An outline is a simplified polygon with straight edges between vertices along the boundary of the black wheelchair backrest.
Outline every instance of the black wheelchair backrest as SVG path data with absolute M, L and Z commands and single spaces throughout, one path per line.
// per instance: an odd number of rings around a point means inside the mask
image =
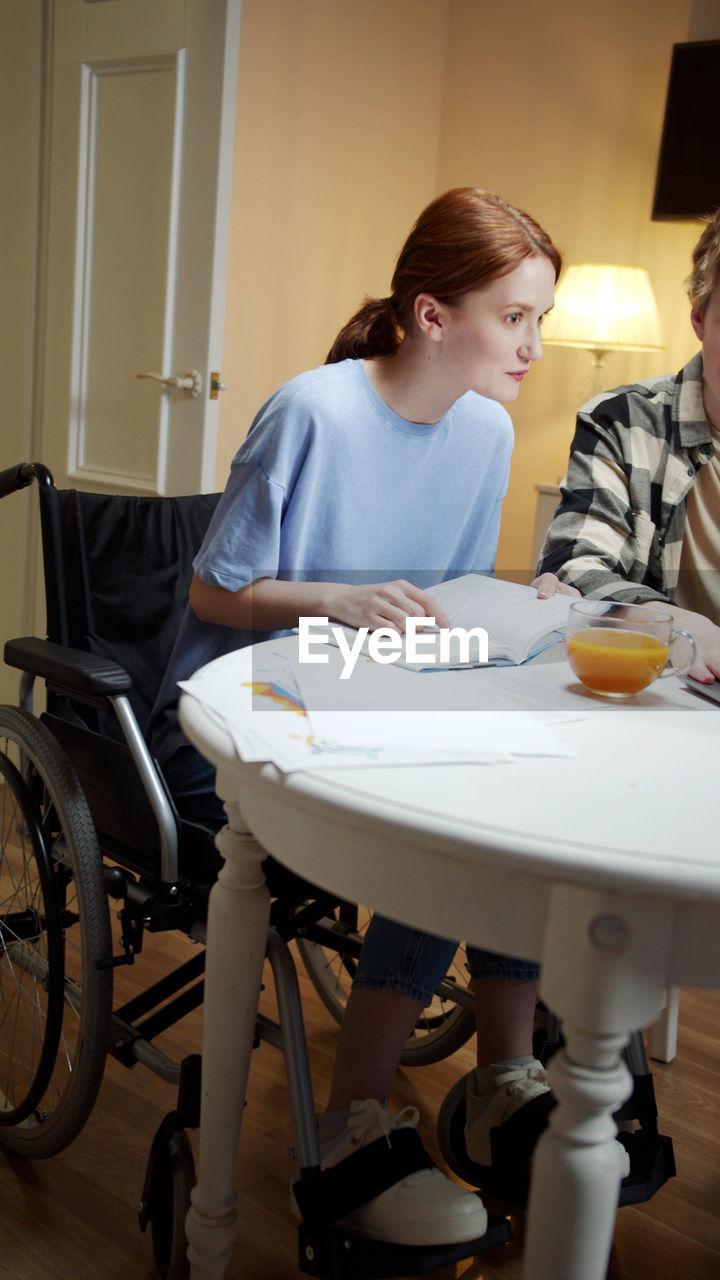
M 140 727 L 144 728 L 170 654 L 187 599 L 193 559 L 201 543 L 220 494 L 167 497 L 99 494 L 44 486 L 39 487 L 47 616 L 47 639 L 111 659 L 121 665 L 132 678 L 134 689 L 130 696 Z

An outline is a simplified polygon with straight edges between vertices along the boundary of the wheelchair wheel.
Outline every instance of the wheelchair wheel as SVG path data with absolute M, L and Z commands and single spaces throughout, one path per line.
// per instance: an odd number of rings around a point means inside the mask
M 35 717 L 16 707 L 0 707 L 0 1050 L 0 1143 L 22 1156 L 49 1157 L 64 1149 L 79 1133 L 92 1109 L 102 1078 L 108 1043 L 112 1005 L 111 935 L 100 853 L 87 804 L 69 763 L 51 734 Z
M 464 1045 L 475 1032 L 474 998 L 470 989 L 464 946 L 460 945 L 452 965 L 431 1004 L 424 1009 L 404 1049 L 400 1062 L 406 1066 L 423 1066 L 442 1060 Z M 299 937 L 297 946 L 305 968 L 322 1002 L 336 1021 L 341 1022 L 357 964 L 354 958 L 317 943 Z M 333 929 L 341 936 L 362 940 L 372 914 L 363 907 L 343 903 L 335 912 Z

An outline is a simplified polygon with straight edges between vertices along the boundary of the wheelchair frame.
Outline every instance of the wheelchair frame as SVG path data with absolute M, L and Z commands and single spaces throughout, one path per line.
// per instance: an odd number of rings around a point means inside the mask
M 62 591 L 69 577 L 62 553 L 68 521 L 57 502 L 66 497 L 80 502 L 84 495 L 58 491 L 46 466 L 26 463 L 0 472 L 0 498 L 36 482 L 39 488 L 49 638 L 26 637 L 5 642 L 5 663 L 21 671 L 18 707 L 0 707 L 0 999 L 6 1041 L 0 1041 L 0 1143 L 23 1156 L 52 1157 L 74 1140 L 93 1109 L 108 1052 L 129 1068 L 140 1062 L 178 1089 L 176 1106 L 161 1122 L 151 1147 L 139 1213 L 141 1229 L 150 1225 L 157 1271 L 172 1280 L 188 1276 L 183 1219 L 194 1180 L 192 1153 L 185 1131 L 199 1124 L 201 1056 L 193 1052 L 176 1064 L 152 1042 L 203 1001 L 204 950 L 117 1010 L 112 1007 L 113 968 L 136 961 L 146 931 L 178 930 L 203 945 L 207 899 L 218 861 L 213 833 L 182 821 L 146 744 L 133 705 L 134 681 L 112 657 L 75 644 Z M 313 1100 L 295 966 L 287 943 L 302 938 L 306 968 L 334 1017 L 341 1018 L 346 986 L 361 946 L 356 909 L 275 868 L 269 860 L 268 873 L 273 900 L 267 951 L 278 997 L 278 1024 L 258 1014 L 257 1038 L 280 1047 L 285 1056 L 291 1116 L 299 1165 L 310 1177 L 319 1164 Z M 321 1277 L 421 1274 L 479 1250 L 473 1246 L 420 1252 L 354 1239 L 352 1267 L 348 1260 L 348 1233 L 306 1224 L 300 1230 L 300 1268 Z M 428 1036 L 406 1052 L 405 1062 L 437 1061 L 466 1041 L 475 1026 L 471 995 L 447 980 L 441 995 L 451 1003 L 432 1019 Z M 114 956 L 107 899 L 120 903 L 120 952 Z M 341 979 L 328 983 L 320 957 L 329 951 L 341 956 Z M 119 803 L 108 801 L 107 777 L 97 763 L 101 757 L 124 792 Z M 491 1247 L 510 1236 L 501 1219 L 478 1247 Z M 34 684 L 44 680 L 48 707 L 39 717 L 34 712 Z M 106 727 L 108 714 L 121 730 L 110 737 L 89 726 L 87 717 Z M 141 851 L 125 842 L 128 825 L 142 840 Z M 27 1079 L 22 1079 L 12 1054 L 21 1047 Z M 206 869 L 198 879 L 186 871 L 184 853 L 190 867 Z M 183 502 L 175 499 L 137 499 L 139 503 Z M 74 604 L 80 588 L 69 581 Z

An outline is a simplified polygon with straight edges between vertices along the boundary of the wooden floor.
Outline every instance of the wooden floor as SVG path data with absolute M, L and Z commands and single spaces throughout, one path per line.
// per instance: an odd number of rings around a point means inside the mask
M 139 1066 L 130 1071 L 110 1059 L 98 1103 L 86 1128 L 70 1149 L 49 1161 L 22 1162 L 0 1150 L 0 1280 L 152 1280 L 156 1275 L 149 1238 L 139 1233 L 136 1214 L 150 1143 L 163 1114 L 174 1106 L 174 1090 Z M 672 1065 L 652 1064 L 662 1129 L 673 1137 L 679 1174 L 646 1205 L 620 1210 L 609 1276 L 611 1280 L 713 1280 L 720 1278 L 720 993 L 682 992 L 678 1054 Z M 289 1148 L 291 1144 L 282 1056 L 264 1044 L 255 1052 L 237 1170 L 240 1228 L 227 1280 L 297 1280 L 296 1230 L 288 1211 Z M 428 1147 L 436 1151 L 432 1120 L 447 1090 L 472 1064 L 471 1045 L 439 1065 L 400 1072 L 392 1105 L 417 1104 L 423 1117 L 421 1131 Z M 434 1275 L 439 1280 L 520 1280 L 523 1216 L 513 1218 L 516 1241 Z M 314 1084 L 318 1103 L 323 1103 L 337 1030 L 305 981 L 302 986 Z M 151 972 L 171 951 L 186 959 L 191 946 L 183 937 L 151 938 L 135 970 L 117 971 L 122 994 L 150 981 Z M 200 1016 L 198 1012 L 165 1037 L 162 1045 L 178 1057 L 199 1047 Z M 263 996 L 265 1011 L 273 1012 L 270 989 Z

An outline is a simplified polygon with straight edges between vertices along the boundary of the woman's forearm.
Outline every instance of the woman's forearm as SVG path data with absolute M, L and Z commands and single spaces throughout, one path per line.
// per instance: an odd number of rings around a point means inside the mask
M 449 619 L 430 594 L 403 580 L 376 584 L 351 585 L 335 582 L 296 582 L 264 578 L 258 579 L 235 592 L 204 582 L 194 574 L 188 598 L 193 611 L 203 621 L 241 630 L 260 631 L 284 630 L 296 626 L 300 617 L 325 617 L 352 627 L 367 625 L 372 628 L 391 626 L 402 632 L 408 616 L 433 616 L 439 626 L 449 626 Z
M 194 613 L 203 621 L 217 624 L 236 629 L 266 631 L 287 629 L 297 625 L 300 616 L 327 616 L 334 584 L 284 581 L 273 579 L 259 579 L 234 592 L 213 584 L 208 584 L 194 574 L 190 587 L 189 600 Z

